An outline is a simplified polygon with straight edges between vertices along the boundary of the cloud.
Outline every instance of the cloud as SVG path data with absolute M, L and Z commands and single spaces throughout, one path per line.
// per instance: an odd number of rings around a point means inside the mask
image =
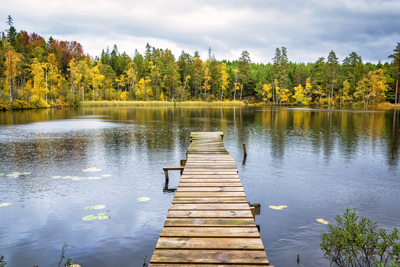
M 63 40 L 75 40 L 81 43 L 86 51 L 92 55 L 99 55 L 102 49 L 117 44 L 120 52 L 126 51 L 130 56 L 137 49 L 142 53 L 147 42 L 158 48 L 170 48 L 177 58 L 183 49 L 192 54 L 198 49 L 204 60 L 208 55 L 207 51 L 210 46 L 217 59 L 235 60 L 240 57 L 241 51 L 248 50 L 253 62 L 270 63 L 276 47 L 286 46 L 290 60 L 296 62 L 314 62 L 320 57 L 327 57 L 330 51 L 334 50 L 341 61 L 353 51 L 361 55 L 364 61 L 376 62 L 380 60 L 385 61 L 400 39 L 400 1 L 362 0 L 349 1 L 345 0 L 329 1 L 310 0 L 304 1 L 275 0 L 267 1 L 226 1 L 168 1 L 154 0 L 150 1 L 138 0 L 101 1 L 87 0 L 55 1 L 41 0 L 37 1 L 15 0 L 4 3 L 0 15 L 5 20 L 8 15 L 5 10 L 13 17 L 16 28 L 38 33 L 46 38 L 51 37 Z

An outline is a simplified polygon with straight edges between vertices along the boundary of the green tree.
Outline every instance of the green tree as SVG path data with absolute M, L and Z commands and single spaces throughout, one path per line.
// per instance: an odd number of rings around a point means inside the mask
M 11 16 L 9 15 L 7 19 L 7 25 L 9 25 L 9 29 L 6 30 L 7 34 L 7 41 L 13 46 L 15 45 L 16 35 L 17 37 L 17 32 L 14 26 L 13 25 L 13 20 Z
M 393 51 L 394 53 L 388 57 L 393 59 L 392 63 L 394 72 L 394 76 L 396 80 L 395 91 L 395 104 L 398 104 L 398 89 L 400 70 L 400 43 L 398 42 L 396 47 Z
M 242 100 L 243 90 L 244 87 L 247 87 L 248 81 L 249 83 L 250 70 L 250 66 L 251 60 L 248 51 L 244 50 L 243 52 L 242 50 L 241 56 L 239 59 L 239 78 L 241 82 L 240 89 L 241 89 L 240 94 L 240 101 Z
M 334 94 L 334 90 L 335 84 L 336 84 L 339 77 L 338 66 L 338 59 L 336 56 L 336 55 L 332 49 L 331 52 L 329 54 L 326 65 L 327 77 L 327 87 L 329 86 L 331 89 L 331 94 L 330 94 L 332 101 L 333 99 Z

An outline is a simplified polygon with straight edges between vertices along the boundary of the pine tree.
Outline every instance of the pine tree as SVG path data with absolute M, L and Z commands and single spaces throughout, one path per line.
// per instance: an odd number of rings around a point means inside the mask
M 14 26 L 13 25 L 13 20 L 11 16 L 9 15 L 7 19 L 7 23 L 9 26 L 9 28 L 10 29 L 6 30 L 7 34 L 7 41 L 13 46 L 15 46 L 15 41 L 17 34 L 17 32 Z
M 393 58 L 392 65 L 394 66 L 393 68 L 394 72 L 394 76 L 396 80 L 395 95 L 395 104 L 399 103 L 398 93 L 398 89 L 400 70 L 400 44 L 398 41 L 396 48 L 392 51 L 396 52 L 389 56 L 389 58 Z

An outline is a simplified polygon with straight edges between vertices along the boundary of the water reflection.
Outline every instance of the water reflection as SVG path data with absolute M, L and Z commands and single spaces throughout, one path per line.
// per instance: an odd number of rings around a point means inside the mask
M 255 220 L 263 229 L 261 234 L 270 262 L 277 266 L 293 266 L 298 252 L 305 267 L 326 265 L 319 249 L 319 235 L 326 227 L 315 222 L 317 217 L 331 221 L 347 207 L 356 207 L 360 214 L 389 229 L 398 226 L 400 219 L 398 203 L 400 188 L 399 154 L 400 146 L 400 110 L 384 110 L 363 111 L 353 110 L 326 110 L 279 108 L 201 108 L 140 107 L 136 108 L 92 108 L 32 110 L 0 113 L 0 173 L 27 172 L 32 174 L 17 178 L 0 177 L 0 202 L 14 202 L 11 206 L 0 208 L 0 249 L 10 266 L 53 266 L 57 264 L 63 241 L 72 244 L 67 256 L 83 266 L 141 266 L 145 255 L 152 255 L 179 180 L 179 171 L 171 172 L 167 184 L 162 170 L 163 166 L 176 166 L 186 154 L 191 131 L 224 131 L 225 146 L 237 162 L 240 176 L 249 202 L 261 203 L 261 213 Z M 87 223 L 81 220 L 85 215 L 83 206 L 99 204 L 106 205 L 114 219 Z M 96 180 L 51 179 L 54 176 L 94 176 L 81 171 L 94 166 L 101 170 L 95 176 L 112 175 Z M 268 209 L 268 205 L 288 205 L 287 209 L 278 212 Z M 138 197 L 151 197 L 149 202 L 137 202 Z M 243 143 L 246 143 L 247 157 L 243 155 Z

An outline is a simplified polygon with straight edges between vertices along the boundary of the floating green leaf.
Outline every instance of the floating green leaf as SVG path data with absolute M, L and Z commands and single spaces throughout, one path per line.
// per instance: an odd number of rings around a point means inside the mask
M 141 201 L 148 201 L 151 199 L 147 197 L 141 197 L 136 200 Z
M 89 177 L 86 179 L 91 180 L 98 180 L 102 178 L 100 177 Z
M 329 224 L 330 222 L 326 220 L 321 218 L 317 218 L 316 221 L 322 224 Z
M 271 206 L 268 207 L 275 210 L 281 210 L 285 208 L 286 208 L 288 207 L 284 205 L 276 206 L 271 205 Z
M 62 178 L 62 176 L 54 176 L 50 178 L 57 179 Z
M 97 169 L 96 167 L 92 167 L 84 170 L 81 171 L 86 172 L 92 172 L 101 171 L 101 169 Z
M 0 176 L 4 176 L 6 174 L 0 173 Z
M 106 205 L 96 205 L 92 206 L 87 206 L 83 209 L 89 210 L 90 209 L 102 209 L 106 208 Z
M 104 175 L 101 176 L 103 177 L 110 177 L 112 175 L 108 174 L 104 174 Z
M 3 207 L 8 206 L 14 204 L 10 202 L 6 202 L 4 203 L 0 203 L 0 207 Z
M 82 218 L 82 220 L 87 221 L 96 220 L 94 219 L 100 220 L 104 220 L 109 219 L 109 215 L 108 217 L 107 213 L 103 212 L 104 213 L 98 213 L 96 217 L 96 215 L 88 215 Z
M 107 213 L 103 212 L 104 213 L 100 213 L 97 215 L 97 219 L 100 220 L 104 220 L 109 219 L 109 215 L 108 217 Z
M 87 221 L 89 221 L 97 219 L 97 216 L 93 215 L 88 215 L 84 217 L 83 216 L 82 220 Z

